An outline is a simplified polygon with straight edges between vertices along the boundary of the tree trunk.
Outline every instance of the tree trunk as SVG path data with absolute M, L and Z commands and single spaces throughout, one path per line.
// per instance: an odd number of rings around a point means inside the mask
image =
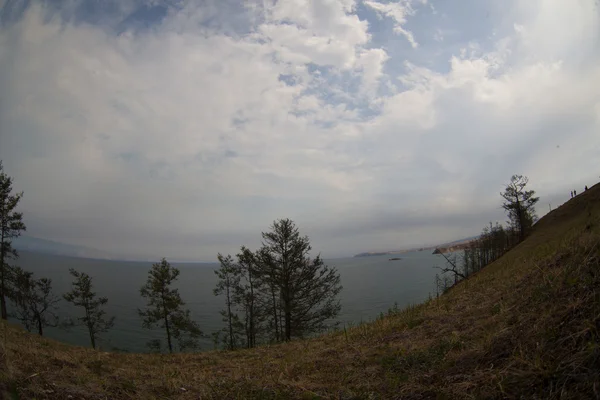
M 519 230 L 519 242 L 523 242 L 525 235 L 525 226 L 524 215 L 521 204 L 520 205 L 519 195 L 517 194 L 516 196 L 517 214 Z
M 282 246 L 283 262 L 283 277 L 284 279 L 282 283 L 283 289 L 282 297 L 284 312 L 284 326 L 282 327 L 284 331 L 284 341 L 291 341 L 291 307 L 290 278 L 291 280 L 290 271 L 291 267 L 290 262 L 288 255 L 288 243 L 289 242 L 285 241 Z
M 162 300 L 163 311 L 164 315 L 165 327 L 167 335 L 168 344 L 169 352 L 173 353 L 170 330 L 168 318 L 168 314 L 165 305 L 164 294 L 164 290 L 161 296 Z
M 247 338 L 248 344 L 247 342 L 248 348 L 253 348 L 254 346 L 255 334 L 254 329 L 254 294 L 253 287 L 252 274 L 249 270 L 249 276 L 250 292 L 249 317 L 249 333 Z
M 283 299 L 284 303 L 284 318 L 285 338 L 286 342 L 291 340 L 291 335 L 292 331 L 291 326 L 291 302 L 289 292 L 289 288 L 286 287 L 286 292 Z
M 168 319 L 166 313 L 165 315 L 165 325 L 167 336 L 169 352 L 172 353 L 173 353 L 171 338 L 170 329 Z
M 91 323 L 89 315 L 89 306 L 86 299 L 84 306 L 86 317 L 86 323 L 88 330 L 91 342 L 93 349 L 96 349 L 95 338 L 95 337 Z
M 43 327 L 42 323 L 41 316 L 38 315 L 37 318 L 38 332 L 40 336 L 43 336 Z
M 272 294 L 273 310 L 273 316 L 274 320 L 273 320 L 275 327 L 275 331 L 276 341 L 280 341 L 279 326 L 279 319 L 277 313 L 277 308 L 275 292 L 275 291 L 272 285 L 271 290 Z
M 291 313 L 288 309 L 285 314 L 285 328 L 286 340 L 289 341 L 291 340 Z
M 2 229 L 0 245 L 0 303 L 1 315 L 2 319 L 7 320 L 7 311 L 5 295 L 5 266 L 4 262 L 5 256 L 5 249 L 4 238 L 5 240 L 4 230 Z
M 234 349 L 233 332 L 232 320 L 231 305 L 230 294 L 230 290 L 229 288 L 230 284 L 229 280 L 225 283 L 227 283 L 227 310 L 228 314 L 229 334 L 229 349 L 232 350 Z
M 96 349 L 95 336 L 91 327 L 88 326 L 91 342 L 93 349 Z

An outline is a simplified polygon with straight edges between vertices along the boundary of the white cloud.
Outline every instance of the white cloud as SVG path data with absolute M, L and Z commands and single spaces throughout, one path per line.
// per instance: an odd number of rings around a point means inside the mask
M 525 62 L 540 60 L 554 61 L 561 59 L 575 64 L 597 57 L 599 41 L 598 32 L 600 24 L 600 15 L 598 3 L 592 0 L 584 0 L 574 3 L 555 0 L 538 0 L 529 2 L 523 1 L 517 2 L 514 11 L 511 15 L 520 27 L 519 31 L 521 50 L 520 55 Z
M 389 58 L 385 50 L 376 48 L 377 49 L 369 49 L 364 51 L 360 54 L 356 63 L 362 77 L 363 91 L 371 95 L 375 95 L 381 79 L 383 76 L 383 68 L 385 63 Z
M 353 0 L 268 2 L 230 17 L 218 4 L 172 10 L 161 24 L 117 34 L 102 25 L 51 18 L 41 6 L 31 6 L 22 20 L 0 27 L 0 155 L 17 188 L 25 191 L 23 207 L 30 234 L 117 252 L 156 257 L 163 255 L 210 260 L 219 252 L 231 252 L 241 244 L 258 245 L 259 235 L 276 218 L 293 217 L 328 257 L 365 250 L 435 242 L 475 234 L 488 219 L 502 219 L 497 194 L 512 173 L 528 174 L 535 189 L 554 202 L 566 183 L 597 179 L 600 118 L 600 72 L 598 50 L 599 27 L 591 0 L 564 7 L 559 0 L 508 4 L 505 13 L 493 20 L 499 32 L 491 46 L 483 37 L 467 38 L 473 44 L 461 51 L 455 50 L 444 65 L 429 65 L 375 44 L 370 28 L 378 30 L 378 20 L 366 20 Z M 396 33 L 402 34 L 418 3 L 370 3 L 366 5 L 394 20 Z M 419 47 L 413 53 L 445 50 L 445 41 Z M 556 24 L 554 12 L 564 12 L 567 20 L 578 24 Z
M 419 46 L 412 32 L 404 28 L 404 26 L 407 22 L 409 17 L 415 15 L 416 11 L 413 5 L 419 3 L 423 5 L 427 3 L 427 0 L 399 0 L 395 2 L 383 3 L 370 0 L 365 0 L 364 4 L 376 11 L 379 15 L 388 17 L 394 19 L 394 32 L 397 34 L 404 35 L 414 49 Z
M 302 64 L 311 62 L 323 65 L 330 65 L 340 68 L 351 68 L 356 61 L 357 47 L 367 44 L 369 37 L 367 30 L 368 24 L 364 21 L 360 21 L 356 15 L 350 13 L 354 8 L 354 2 L 345 0 L 319 0 L 315 1 L 301 0 L 291 0 L 289 1 L 277 1 L 267 8 L 267 17 L 265 23 L 258 27 L 259 31 L 271 44 L 283 61 Z

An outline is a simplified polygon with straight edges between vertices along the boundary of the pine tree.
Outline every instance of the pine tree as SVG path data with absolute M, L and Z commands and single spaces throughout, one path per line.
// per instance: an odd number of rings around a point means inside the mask
M 258 290 L 258 295 L 261 300 L 261 304 L 266 315 L 266 329 L 270 336 L 270 340 L 277 342 L 281 341 L 283 337 L 282 321 L 280 308 L 281 306 L 281 293 L 279 285 L 279 271 L 277 265 L 269 251 L 265 246 L 257 251 L 255 255 L 257 275 L 263 284 Z
M 502 206 L 507 212 L 511 225 L 518 231 L 519 241 L 523 241 L 529 230 L 537 218 L 535 211 L 535 204 L 539 201 L 539 197 L 535 197 L 535 191 L 531 190 L 525 190 L 528 183 L 528 178 L 521 175 L 512 175 L 510 184 L 506 185 L 505 190 L 501 195 L 505 201 Z
M 256 255 L 243 245 L 237 256 L 237 264 L 230 255 L 224 257 L 219 253 L 218 258 L 221 267 L 215 273 L 220 278 L 213 293 L 218 296 L 224 296 L 225 302 L 225 309 L 220 312 L 226 325 L 223 329 L 215 334 L 215 343 L 217 347 L 221 342 L 228 350 L 243 346 L 249 348 L 255 347 L 260 340 L 259 335 L 263 332 L 262 325 L 271 303 L 269 293 L 259 275 L 256 264 Z
M 76 318 L 87 328 L 89 334 L 92 347 L 96 350 L 96 343 L 99 334 L 107 331 L 114 326 L 115 317 L 106 318 L 106 313 L 102 308 L 109 300 L 105 297 L 97 297 L 95 292 L 92 291 L 92 278 L 85 273 L 81 273 L 72 268 L 68 270 L 75 279 L 72 283 L 72 290 L 62 296 L 67 301 L 78 307 L 82 307 L 84 311 L 84 316 Z
M 196 322 L 191 319 L 190 311 L 183 308 L 185 304 L 177 290 L 170 287 L 176 281 L 180 273 L 179 269 L 172 267 L 164 257 L 160 263 L 155 263 L 149 272 L 147 282 L 140 290 L 141 296 L 147 299 L 147 307 L 143 310 L 138 308 L 138 313 L 143 320 L 143 327 L 149 329 L 157 326 L 165 330 L 169 352 L 172 353 L 174 348 L 173 339 L 177 340 L 180 350 L 198 347 L 198 339 L 203 335 Z M 148 343 L 151 348 L 160 348 L 160 341 L 155 340 Z
M 237 256 L 241 279 L 235 293 L 235 299 L 242 309 L 244 314 L 244 328 L 246 336 L 246 346 L 249 348 L 255 347 L 258 339 L 265 316 L 263 301 L 260 296 L 261 291 L 264 285 L 258 273 L 255 254 L 247 248 L 242 245 L 241 252 Z
M 223 331 L 225 338 L 224 342 L 227 349 L 232 350 L 240 346 L 240 333 L 242 329 L 242 324 L 236 311 L 237 303 L 235 293 L 240 290 L 241 268 L 235 264 L 230 254 L 225 257 L 218 253 L 218 259 L 220 263 L 220 268 L 214 271 L 219 279 L 213 292 L 215 296 L 219 296 L 223 295 L 225 299 L 225 309 L 220 312 L 226 325 Z
M 2 319 L 7 320 L 7 313 L 6 300 L 10 275 L 8 259 L 18 259 L 18 253 L 12 246 L 12 239 L 20 236 L 21 232 L 27 230 L 22 220 L 23 215 L 15 210 L 23 195 L 23 192 L 12 194 L 12 178 L 5 174 L 3 168 L 2 161 L 0 161 L 0 311 Z
M 274 222 L 270 232 L 263 233 L 263 247 L 259 253 L 260 257 L 258 272 L 262 279 L 266 282 L 272 297 L 273 315 L 272 325 L 275 327 L 277 339 L 288 341 L 295 337 L 303 337 L 327 329 L 327 322 L 336 317 L 341 309 L 339 301 L 337 297 L 342 288 L 339 275 L 336 269 L 326 266 L 320 256 L 311 259 L 309 255 L 311 248 L 308 237 L 302 237 L 293 221 L 285 219 Z
M 24 270 L 19 267 L 14 267 L 12 271 L 13 275 L 11 293 L 11 298 L 15 305 L 15 310 L 12 316 L 19 320 L 30 333 L 35 328 L 42 337 L 44 327 L 54 327 L 58 326 L 58 318 L 55 313 L 56 305 L 60 299 L 54 295 L 52 291 L 52 280 L 47 278 L 33 279 L 33 273 Z

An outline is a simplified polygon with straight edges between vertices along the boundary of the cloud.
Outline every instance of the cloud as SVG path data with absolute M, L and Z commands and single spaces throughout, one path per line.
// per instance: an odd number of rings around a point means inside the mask
M 378 15 L 391 18 L 394 22 L 394 26 L 393 31 L 397 34 L 403 35 L 409 42 L 413 48 L 418 47 L 418 44 L 414 37 L 413 33 L 405 28 L 404 26 L 407 22 L 408 18 L 415 15 L 416 11 L 413 5 L 415 4 L 419 4 L 423 5 L 427 3 L 427 0 L 402 0 L 395 2 L 383 3 L 369 0 L 364 2 L 364 4 L 376 11 Z
M 565 201 L 573 185 L 591 185 L 599 167 L 600 87 L 598 11 L 592 0 L 567 6 L 559 1 L 510 2 L 489 20 L 497 33 L 491 40 L 487 32 L 460 33 L 470 9 L 443 21 L 445 30 L 464 41 L 425 41 L 406 52 L 384 44 L 398 34 L 432 38 L 444 10 L 440 5 L 418 8 L 424 25 L 415 24 L 419 2 L 378 3 L 344 0 L 296 1 L 247 3 L 243 8 L 236 2 L 121 2 L 90 15 L 96 2 L 34 3 L 11 16 L 0 29 L 0 156 L 17 189 L 25 191 L 23 207 L 30 235 L 136 256 L 213 260 L 217 252 L 234 252 L 240 245 L 259 246 L 261 233 L 277 218 L 290 217 L 314 240 L 314 248 L 330 258 L 368 250 L 427 244 L 474 235 L 490 220 L 503 220 L 498 193 L 513 173 L 524 173 L 545 202 Z M 369 9 L 394 20 L 390 30 Z M 562 13 L 570 24 L 556 24 L 556 15 Z M 431 54 L 450 54 L 443 60 Z
M 356 15 L 350 13 L 354 7 L 353 2 L 334 0 L 311 1 L 303 0 L 291 0 L 289 1 L 277 1 L 267 7 L 265 22 L 258 27 L 259 32 L 274 48 L 278 57 L 285 62 L 305 64 L 312 63 L 346 69 L 352 67 L 356 61 L 357 47 L 365 44 L 370 40 L 367 31 L 368 24 L 364 21 L 360 21 Z

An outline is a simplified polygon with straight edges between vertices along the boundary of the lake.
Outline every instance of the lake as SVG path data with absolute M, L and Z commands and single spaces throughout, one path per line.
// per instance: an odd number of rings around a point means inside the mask
M 164 338 L 161 331 L 143 329 L 136 308 L 145 306 L 144 300 L 139 294 L 139 289 L 145 282 L 152 262 L 128 262 L 85 259 L 21 252 L 17 264 L 26 270 L 33 272 L 37 278 L 43 277 L 52 278 L 54 292 L 60 296 L 70 289 L 72 278 L 68 270 L 74 268 L 92 276 L 95 291 L 100 296 L 109 297 L 105 309 L 108 314 L 116 316 L 115 327 L 103 335 L 102 349 L 141 352 L 147 351 L 146 344 L 152 338 Z M 376 318 L 381 312 L 385 312 L 397 302 L 399 307 L 422 302 L 435 293 L 435 275 L 437 271 L 433 266 L 443 266 L 443 258 L 428 251 L 404 253 L 399 261 L 388 261 L 391 256 L 376 256 L 325 260 L 327 264 L 337 268 L 340 274 L 343 287 L 340 297 L 342 309 L 338 319 L 341 323 L 358 323 Z M 203 331 L 209 337 L 201 341 L 201 350 L 212 350 L 214 346 L 210 335 L 224 326 L 219 313 L 224 304 L 223 298 L 214 296 L 213 289 L 217 281 L 214 271 L 219 264 L 172 263 L 181 271 L 177 286 L 184 301 Z M 77 327 L 68 332 L 54 328 L 47 328 L 44 335 L 67 343 L 89 346 L 89 338 L 84 328 Z M 59 304 L 58 316 L 80 316 L 80 311 L 63 300 Z

